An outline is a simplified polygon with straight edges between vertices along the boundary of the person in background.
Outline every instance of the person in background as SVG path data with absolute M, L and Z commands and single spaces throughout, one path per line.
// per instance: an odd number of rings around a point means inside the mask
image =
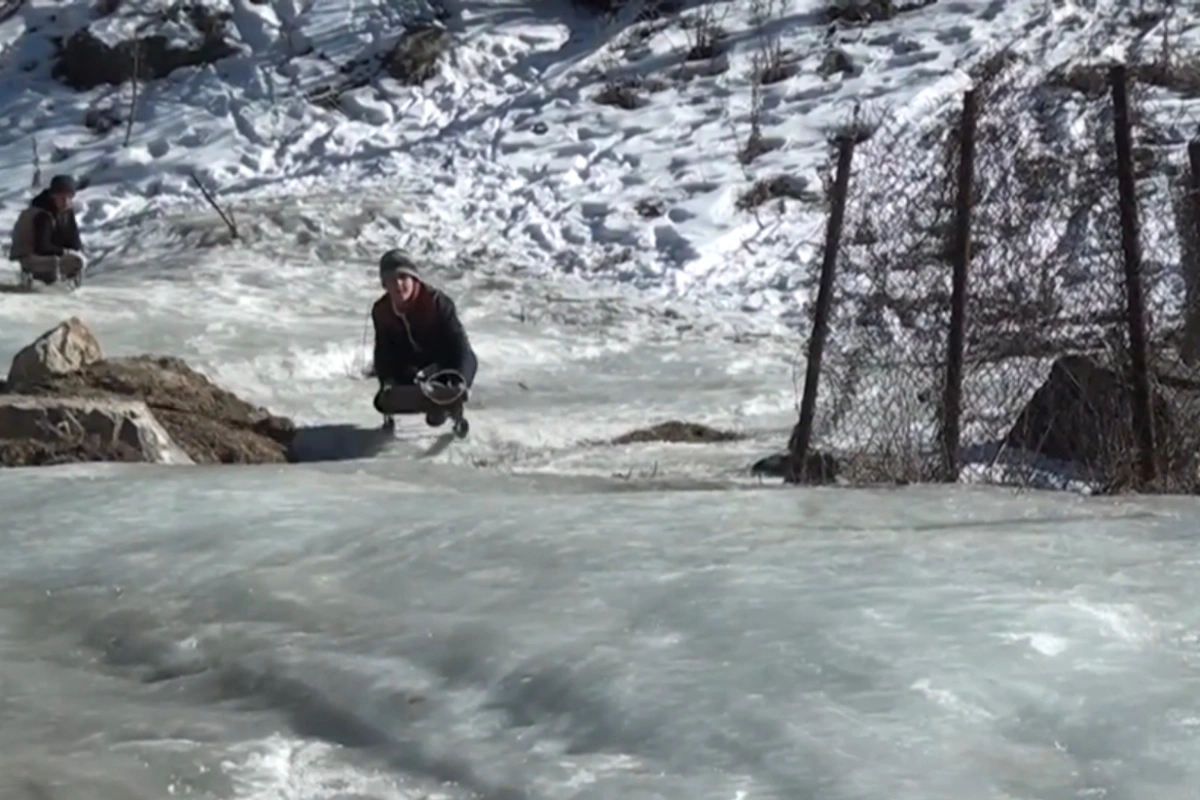
M 79 286 L 86 268 L 86 261 L 82 253 L 82 244 L 73 208 L 73 201 L 76 191 L 76 182 L 71 176 L 58 175 L 53 177 L 48 187 L 33 198 L 28 207 L 21 212 L 13 228 L 9 257 L 20 264 L 23 284 L 31 284 L 34 279 L 49 285 L 65 278 Z
M 380 383 L 380 391 L 376 394 L 375 407 L 386 417 L 385 426 L 390 422 L 390 416 L 380 408 L 379 397 L 391 386 L 417 383 L 421 376 L 441 370 L 454 370 L 461 374 L 468 390 L 474 383 L 478 362 L 453 301 L 446 293 L 424 282 L 413 258 L 402 249 L 391 249 L 379 260 L 379 277 L 385 292 L 373 305 L 371 313 L 374 330 L 373 373 Z M 441 426 L 449 415 L 441 410 L 426 414 L 426 423 L 433 427 Z

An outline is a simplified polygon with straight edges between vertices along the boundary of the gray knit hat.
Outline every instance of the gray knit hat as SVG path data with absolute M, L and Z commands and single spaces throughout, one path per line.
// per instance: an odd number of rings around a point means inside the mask
M 417 264 L 407 251 L 396 247 L 384 253 L 379 260 L 379 272 L 381 283 L 388 276 L 394 274 L 406 274 L 416 279 L 421 280 Z
M 77 193 L 78 187 L 76 180 L 70 175 L 61 174 L 53 176 L 49 184 L 48 189 L 51 194 L 64 194 L 73 196 Z

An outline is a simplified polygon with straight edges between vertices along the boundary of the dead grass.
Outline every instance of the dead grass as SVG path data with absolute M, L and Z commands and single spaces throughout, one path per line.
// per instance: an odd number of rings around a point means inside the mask
M 608 78 L 604 86 L 592 99 L 597 103 L 617 107 L 627 110 L 638 110 L 649 103 L 647 95 L 665 89 L 665 84 L 656 79 L 633 75 L 628 76 L 613 76 Z
M 707 5 L 695 14 L 683 19 L 681 25 L 687 38 L 687 49 L 684 56 L 686 62 L 713 60 L 725 54 L 726 46 L 726 33 L 719 22 L 714 5 Z
M 750 211 L 770 201 L 780 199 L 790 199 L 806 202 L 817 202 L 820 196 L 808 188 L 807 180 L 787 175 L 778 175 L 770 178 L 760 179 L 738 197 L 736 208 L 741 211 Z
M 736 432 L 721 430 L 700 423 L 672 420 L 646 428 L 638 429 L 614 438 L 611 443 L 617 445 L 652 442 L 679 443 L 712 443 L 744 440 L 745 435 Z

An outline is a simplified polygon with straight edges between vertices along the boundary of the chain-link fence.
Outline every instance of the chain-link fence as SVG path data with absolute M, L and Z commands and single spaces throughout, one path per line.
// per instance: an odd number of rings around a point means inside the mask
M 971 479 L 1024 484 L 1075 479 L 1109 491 L 1134 485 L 1192 489 L 1200 439 L 1200 373 L 1187 365 L 1200 358 L 1200 209 L 1187 164 L 1187 137 L 1194 136 L 1199 116 L 1177 101 L 1180 66 L 1154 61 L 1121 69 L 1085 64 L 1050 72 L 1003 51 L 976 68 L 965 96 L 916 118 L 888 120 L 856 147 L 850 178 L 811 434 L 792 438 L 835 458 L 842 478 L 852 483 Z M 1200 144 L 1191 148 L 1200 168 Z

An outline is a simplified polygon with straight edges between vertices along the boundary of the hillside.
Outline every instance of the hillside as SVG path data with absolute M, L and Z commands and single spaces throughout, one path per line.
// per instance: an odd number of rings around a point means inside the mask
M 1051 8 L 1019 2 L 797 0 L 508 2 L 343 0 L 239 0 L 60 2 L 25 0 L 0 13 L 0 87 L 9 123 L 0 132 L 0 224 L 9 224 L 37 181 L 64 170 L 86 179 L 81 218 L 96 273 L 158 269 L 143 253 L 173 252 L 169 270 L 188 269 L 192 251 L 229 241 L 224 224 L 201 200 L 197 181 L 234 212 L 242 243 L 267 256 L 288 260 L 295 244 L 325 263 L 328 279 L 367 288 L 380 247 L 404 243 L 428 259 L 435 275 L 506 275 L 584 278 L 722 316 L 727 343 L 774 334 L 798 350 L 808 333 L 833 177 L 832 136 L 852 124 L 871 132 L 855 153 L 814 441 L 841 450 L 912 453 L 931 450 L 944 378 L 955 128 L 964 91 L 974 85 L 981 94 L 963 430 L 964 459 L 987 461 L 1057 354 L 1106 348 L 1119 338 L 1122 295 L 1106 63 L 1129 62 L 1152 340 L 1177 343 L 1187 296 L 1179 225 L 1187 143 L 1200 130 L 1200 24 L 1171 6 L 1103 0 Z M 522 310 L 530 301 L 498 277 L 506 296 Z
M 683 11 L 624 9 L 614 18 L 568 2 L 453 3 L 316 0 L 213 0 L 197 3 L 24 1 L 0 25 L 0 90 L 9 123 L 0 134 L 0 219 L 9 220 L 28 193 L 36 172 L 72 171 L 89 179 L 83 221 L 93 242 L 146 212 L 197 200 L 189 171 L 234 204 L 374 183 L 424 200 L 429 214 L 505 241 L 513 258 L 536 268 L 607 277 L 717 301 L 726 308 L 797 310 L 807 299 L 795 265 L 811 260 L 823 226 L 822 175 L 830 164 L 826 137 L 864 101 L 878 113 L 921 118 L 963 87 L 963 69 L 996 47 L 1012 44 L 1048 65 L 1105 40 L 1115 12 L 1108 3 L 1043 12 L 1036 4 L 938 2 L 837 9 L 809 0 L 705 3 Z M 757 180 L 787 175 L 792 196 L 783 213 L 757 214 L 738 208 L 738 199 Z M 754 117 L 760 125 L 761 154 L 748 164 L 739 159 Z M 136 49 L 140 62 L 137 105 L 124 148 Z M 403 227 L 419 238 L 422 220 L 408 216 Z

